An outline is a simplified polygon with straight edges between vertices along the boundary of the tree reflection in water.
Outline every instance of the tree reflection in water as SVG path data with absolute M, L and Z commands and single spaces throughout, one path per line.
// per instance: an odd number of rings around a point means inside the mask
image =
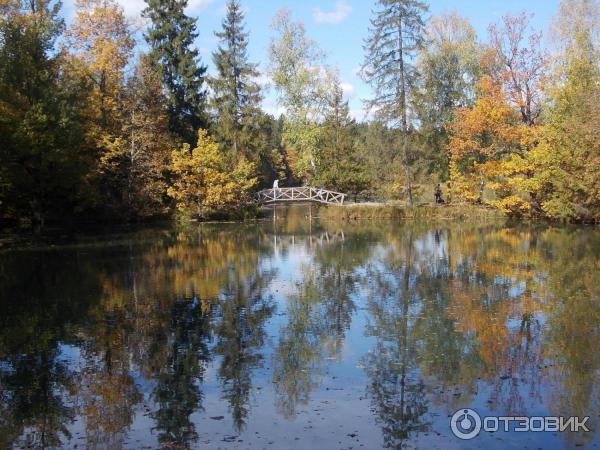
M 157 384 L 152 396 L 158 408 L 152 415 L 159 434 L 159 442 L 164 445 L 173 445 L 185 447 L 197 439 L 197 432 L 190 416 L 202 408 L 202 393 L 200 388 L 209 356 L 207 341 L 209 337 L 208 314 L 200 308 L 198 298 L 192 300 L 180 299 L 173 304 L 171 323 L 169 332 L 164 343 L 168 353 L 165 364 L 156 376 Z
M 370 314 L 372 319 L 367 328 L 367 335 L 376 337 L 376 346 L 364 357 L 364 364 L 371 383 L 368 388 L 377 417 L 383 431 L 385 446 L 398 448 L 415 433 L 426 431 L 430 425 L 427 421 L 428 401 L 423 383 L 416 362 L 416 345 L 414 333 L 415 315 L 418 311 L 419 299 L 416 289 L 416 272 L 413 266 L 413 256 L 414 250 L 413 233 L 410 229 L 403 239 L 390 247 L 381 262 L 382 266 L 373 266 L 368 276 L 374 282 L 368 305 Z
M 278 221 L 255 224 L 205 225 L 188 229 L 146 231 L 111 239 L 111 243 L 4 253 L 0 259 L 0 448 L 51 448 L 68 446 L 83 438 L 86 448 L 131 448 L 134 435 L 145 445 L 188 449 L 214 437 L 214 427 L 202 427 L 207 400 L 230 413 L 223 421 L 209 423 L 248 438 L 261 429 L 253 417 L 296 417 L 302 411 L 310 416 L 313 403 L 321 401 L 332 372 L 343 373 L 347 391 L 327 391 L 328 399 L 367 391 L 364 404 L 354 398 L 357 411 L 342 411 L 350 422 L 373 413 L 384 446 L 430 445 L 430 436 L 447 431 L 446 415 L 463 406 L 476 405 L 488 414 L 590 415 L 589 428 L 597 429 L 600 397 L 598 342 L 600 338 L 600 232 L 585 227 L 507 226 L 502 224 L 322 223 L 280 211 Z M 592 445 L 599 442 L 597 433 L 550 436 L 543 446 Z M 260 399 L 260 415 L 252 407 L 254 398 Z M 264 388 L 254 397 L 257 382 Z M 482 445 L 495 444 L 482 436 Z M 508 439 L 507 447 L 519 446 Z
M 299 236 L 293 243 L 314 252 L 314 258 L 299 269 L 301 273 L 301 281 L 294 294 L 287 298 L 287 323 L 279 332 L 279 338 L 274 361 L 273 376 L 276 392 L 276 402 L 279 412 L 287 418 L 293 417 L 296 413 L 299 405 L 306 405 L 310 398 L 311 391 L 319 385 L 325 361 L 339 360 L 345 334 L 349 328 L 356 306 L 354 299 L 358 289 L 360 278 L 358 269 L 368 258 L 368 235 L 362 234 L 356 235 L 357 240 L 346 241 L 343 233 L 338 233 L 325 229 L 316 229 L 314 240 L 311 234 L 307 240 Z
M 233 273 L 218 301 L 218 312 L 215 322 L 214 332 L 216 337 L 216 345 L 213 352 L 222 357 L 218 375 L 222 382 L 223 396 L 228 402 L 237 433 L 243 430 L 248 416 L 250 396 L 252 385 L 252 371 L 263 366 L 263 357 L 261 353 L 266 338 L 265 323 L 269 320 L 275 309 L 272 297 L 265 295 L 265 288 L 274 276 L 270 272 L 257 273 L 247 278 L 240 278 L 238 274 Z

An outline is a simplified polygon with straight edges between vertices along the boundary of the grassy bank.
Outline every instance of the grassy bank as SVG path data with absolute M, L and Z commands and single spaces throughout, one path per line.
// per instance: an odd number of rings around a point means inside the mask
M 324 219 L 331 220 L 361 220 L 384 219 L 414 219 L 459 220 L 494 220 L 506 218 L 503 213 L 495 209 L 472 205 L 444 205 L 426 204 L 410 207 L 400 203 L 388 203 L 382 204 L 358 203 L 356 204 L 332 205 L 319 211 L 319 216 Z

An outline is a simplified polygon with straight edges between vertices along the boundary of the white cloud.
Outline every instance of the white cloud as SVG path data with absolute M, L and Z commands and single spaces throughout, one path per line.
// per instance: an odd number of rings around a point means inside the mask
M 365 120 L 368 116 L 368 114 L 366 114 L 364 109 L 350 109 L 349 113 L 352 118 L 358 122 L 361 122 Z
M 313 11 L 313 16 L 315 21 L 320 24 L 337 24 L 341 22 L 347 18 L 352 11 L 352 7 L 345 2 L 345 0 L 338 0 L 335 5 L 335 10 L 326 12 L 317 7 Z
M 140 16 L 143 9 L 148 5 L 142 0 L 118 0 L 118 2 L 123 8 L 124 12 L 127 17 L 136 17 L 136 18 Z
M 126 16 L 131 18 L 135 18 L 139 17 L 147 5 L 144 0 L 117 0 L 118 2 L 123 8 Z M 191 14 L 200 12 L 213 2 L 213 0 L 190 0 L 186 9 L 186 14 Z
M 274 105 L 266 105 L 268 106 L 263 106 L 263 111 L 268 114 L 272 115 L 275 118 L 279 118 L 282 114 L 286 114 L 287 110 L 283 107 Z
M 343 95 L 345 100 L 348 100 L 354 98 L 356 92 L 354 87 L 351 83 L 345 82 L 341 82 L 340 85 L 343 91 Z
M 213 0 L 190 0 L 186 9 L 186 14 L 200 12 L 213 2 Z

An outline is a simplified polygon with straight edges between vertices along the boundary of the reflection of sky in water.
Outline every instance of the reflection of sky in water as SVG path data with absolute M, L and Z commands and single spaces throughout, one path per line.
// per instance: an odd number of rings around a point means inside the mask
M 0 353 L 2 437 L 0 447 L 40 442 L 39 425 L 61 416 L 71 438 L 57 427 L 57 443 L 67 448 L 113 446 L 128 448 L 154 447 L 231 448 L 376 448 L 401 445 L 428 448 L 556 448 L 600 444 L 598 435 L 508 434 L 485 434 L 466 444 L 451 436 L 447 417 L 460 407 L 476 408 L 482 415 L 507 414 L 550 415 L 600 411 L 598 342 L 600 310 L 597 288 L 584 269 L 598 266 L 598 231 L 579 231 L 577 242 L 568 230 L 519 231 L 490 225 L 486 227 L 381 223 L 311 224 L 293 207 L 277 221 L 248 226 L 214 225 L 192 233 L 126 236 L 127 244 L 11 254 L 4 264 L 14 282 L 9 291 L 15 303 L 0 303 L 4 319 Z M 33 395 L 17 404 L 10 402 L 37 390 L 47 381 L 65 408 Z M 220 293 L 215 299 L 203 299 L 201 292 L 214 292 L 215 286 Z M 37 333 L 20 325 L 30 320 L 40 329 Z M 29 266 L 38 277 L 16 269 Z M 572 247 L 578 247 L 581 258 L 574 260 Z M 38 263 L 44 260 L 44 272 L 40 280 Z

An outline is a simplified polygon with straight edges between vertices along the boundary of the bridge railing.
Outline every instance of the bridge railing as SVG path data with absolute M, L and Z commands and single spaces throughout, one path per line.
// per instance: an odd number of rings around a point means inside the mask
M 256 194 L 256 199 L 258 203 L 270 203 L 295 201 L 299 202 L 306 201 L 310 201 L 328 204 L 343 204 L 345 199 L 346 194 L 341 193 L 314 187 L 306 186 L 304 187 L 292 187 L 273 189 L 268 189 L 260 191 Z

